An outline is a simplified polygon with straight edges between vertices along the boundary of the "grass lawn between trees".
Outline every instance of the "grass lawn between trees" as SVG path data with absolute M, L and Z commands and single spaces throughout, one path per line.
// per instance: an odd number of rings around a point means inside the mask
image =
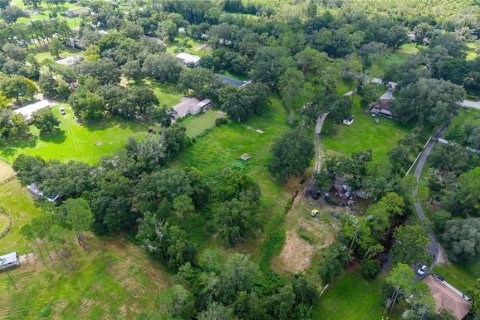
M 244 124 L 232 123 L 213 128 L 211 132 L 197 139 L 193 145 L 180 155 L 177 164 L 182 167 L 194 167 L 201 171 L 207 179 L 212 175 L 227 167 L 236 167 L 242 169 L 260 185 L 262 196 L 260 209 L 264 227 L 262 238 L 250 239 L 236 246 L 235 250 L 250 253 L 256 261 L 264 262 L 263 267 L 269 268 L 268 264 L 273 255 L 280 251 L 285 237 L 283 221 L 285 216 L 284 209 L 289 196 L 282 186 L 278 185 L 271 176 L 268 170 L 268 165 L 270 157 L 270 147 L 273 143 L 274 139 L 289 129 L 286 121 L 287 115 L 278 98 L 273 97 L 271 109 L 263 115 L 249 120 Z M 203 247 L 218 246 L 218 242 L 205 236 L 201 225 L 196 229 L 190 229 L 190 237 L 203 241 Z M 250 153 L 250 158 L 246 163 L 239 158 L 244 153 Z M 264 130 L 263 134 L 257 133 L 255 129 Z M 250 126 L 253 130 L 245 126 Z
M 315 319 L 333 320 L 342 320 L 346 319 L 353 320 L 360 320 L 381 319 L 384 314 L 383 298 L 381 292 L 381 284 L 383 280 L 381 278 L 374 280 L 366 280 L 357 272 L 346 272 L 331 288 L 327 289 L 323 296 L 321 297 L 318 305 L 314 311 L 314 315 Z
M 60 106 L 56 106 L 51 109 L 61 122 L 59 130 L 47 135 L 40 135 L 38 130 L 32 126 L 31 130 L 34 137 L 28 141 L 20 141 L 16 143 L 10 143 L 0 149 L 0 157 L 11 163 L 20 154 L 25 154 L 33 156 L 40 156 L 47 160 L 54 159 L 64 161 L 73 160 L 77 160 L 92 164 L 96 163 L 102 156 L 111 155 L 124 146 L 129 136 L 140 137 L 147 134 L 147 127 L 142 124 L 117 118 L 112 118 L 87 126 L 83 126 L 77 122 L 71 110 L 67 108 L 65 116 L 60 115 L 59 110 Z
M 352 109 L 352 113 L 354 120 L 353 124 L 349 126 L 342 124 L 338 126 L 337 132 L 331 135 L 323 135 L 322 140 L 325 160 L 332 156 L 341 155 L 349 155 L 353 153 L 371 149 L 373 154 L 373 163 L 379 166 L 380 173 L 387 173 L 390 166 L 387 153 L 392 150 L 398 141 L 410 131 L 410 127 L 401 125 L 394 121 L 386 118 L 378 118 L 380 123 L 375 123 L 369 113 L 366 113 L 360 108 L 358 99 L 355 99 L 355 105 Z M 331 126 L 332 124 L 327 116 L 325 126 Z

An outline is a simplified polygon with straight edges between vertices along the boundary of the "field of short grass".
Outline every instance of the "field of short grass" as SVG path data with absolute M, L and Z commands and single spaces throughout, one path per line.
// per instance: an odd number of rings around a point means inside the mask
M 467 290 L 471 289 L 476 279 L 480 277 L 480 260 L 469 261 L 471 262 L 461 263 L 448 263 L 440 265 L 435 266 L 434 271 L 444 277 L 446 281 L 453 285 L 463 292 L 467 292 Z
M 11 163 L 20 154 L 25 154 L 35 156 L 40 156 L 45 159 L 55 159 L 63 161 L 72 160 L 80 160 L 90 164 L 96 163 L 102 156 L 111 155 L 126 144 L 127 136 L 134 136 L 139 137 L 146 134 L 147 130 L 146 126 L 135 122 L 118 119 L 109 119 L 91 125 L 85 126 L 78 123 L 75 118 L 72 111 L 68 108 L 65 116 L 60 115 L 59 106 L 54 106 L 53 111 L 61 122 L 59 130 L 47 135 L 40 135 L 37 129 L 32 126 L 31 131 L 34 137 L 28 141 L 22 141 L 10 143 L 0 150 L 0 157 Z
M 97 238 L 89 233 L 87 241 L 89 252 L 84 252 L 75 242 L 73 232 L 69 237 L 72 255 L 66 258 L 67 270 L 58 258 L 49 262 L 43 245 L 42 250 L 47 261 L 47 267 L 42 265 L 40 257 L 34 262 L 9 271 L 19 290 L 15 290 L 6 273 L 0 273 L 0 319 L 6 319 L 121 319 L 133 319 L 142 310 L 153 306 L 155 296 L 165 287 L 171 284 L 171 276 L 158 262 L 151 259 L 142 248 L 120 236 L 113 238 Z M 9 233 L 0 240 L 0 255 L 14 251 L 20 255 L 37 250 L 20 235 L 20 228 L 34 217 L 39 215 L 40 211 L 27 191 L 16 179 L 0 186 L 0 205 L 12 215 L 13 226 Z M 52 245 L 49 252 L 53 253 Z
M 252 242 L 245 251 L 252 253 L 253 258 L 268 263 L 273 255 L 279 252 L 285 235 L 283 225 L 284 213 L 284 207 L 289 196 L 285 190 L 273 180 L 268 170 L 268 165 L 270 157 L 270 148 L 275 138 L 290 128 L 286 123 L 287 115 L 278 98 L 272 98 L 272 105 L 269 111 L 263 115 L 249 120 L 245 124 L 233 123 L 214 128 L 211 132 L 197 139 L 196 143 L 179 156 L 177 164 L 181 166 L 195 167 L 204 173 L 207 179 L 209 175 L 218 172 L 224 168 L 229 166 L 241 168 L 259 184 L 262 192 L 261 207 L 262 216 L 264 220 L 263 244 L 259 244 L 257 239 Z M 251 158 L 247 162 L 243 162 L 239 157 L 244 153 L 249 153 Z M 263 135 L 245 127 L 249 126 L 254 129 L 264 130 Z M 216 245 L 209 243 L 205 245 Z
M 41 63 L 46 60 L 53 60 L 53 61 L 57 60 L 57 58 L 52 56 L 48 51 L 40 51 L 34 55 L 35 59 L 40 63 Z M 79 50 L 77 50 L 70 48 L 66 48 L 65 50 L 60 53 L 60 59 L 61 59 L 72 56 L 78 56 L 83 54 L 83 52 Z
M 169 108 L 171 108 L 180 102 L 180 100 L 184 95 L 178 90 L 176 86 L 172 84 L 167 84 L 155 82 L 147 81 L 145 83 L 153 90 L 159 101 L 159 105 L 164 105 Z
M 462 125 L 468 124 L 474 126 L 480 126 L 480 110 L 474 109 L 466 109 L 462 108 L 458 113 L 447 129 L 447 130 L 444 136 L 446 140 L 451 140 L 458 143 L 463 144 L 464 137 L 458 137 L 455 133 Z
M 403 44 L 399 49 L 394 52 L 391 52 L 377 59 L 372 66 L 369 71 L 369 75 L 376 77 L 382 77 L 386 69 L 392 64 L 400 64 L 406 61 L 409 56 L 417 54 L 418 50 L 424 46 L 420 46 L 416 47 L 414 43 Z
M 352 109 L 354 120 L 352 125 L 348 126 L 342 124 L 338 126 L 337 132 L 331 135 L 322 135 L 324 151 L 326 158 L 337 155 L 347 155 L 369 149 L 373 151 L 373 162 L 383 166 L 389 163 L 387 154 L 404 135 L 408 134 L 410 128 L 399 124 L 392 120 L 385 118 L 378 118 L 380 123 L 375 123 L 370 114 L 364 112 L 357 103 Z M 327 115 L 325 126 L 332 125 Z
M 314 319 L 337 320 L 341 320 L 345 319 L 354 320 L 360 320 L 381 319 L 384 314 L 384 309 L 381 291 L 381 279 L 373 280 L 366 280 L 357 272 L 346 272 L 332 287 L 328 289 L 320 299 L 318 306 L 314 310 Z
M 197 136 L 202 133 L 206 130 L 215 127 L 215 120 L 222 117 L 226 117 L 226 115 L 216 110 L 209 110 L 199 115 L 193 116 L 189 116 L 181 120 L 181 122 L 186 128 L 186 132 L 189 137 L 193 137 Z

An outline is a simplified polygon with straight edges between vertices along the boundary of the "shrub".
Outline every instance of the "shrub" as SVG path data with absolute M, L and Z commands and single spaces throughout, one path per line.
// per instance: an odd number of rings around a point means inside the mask
M 215 121 L 215 126 L 217 126 L 217 127 L 228 123 L 228 119 L 223 117 L 219 118 L 218 117 Z
M 377 277 L 381 270 L 379 261 L 375 259 L 365 259 L 361 264 L 361 274 L 366 278 L 374 279 Z

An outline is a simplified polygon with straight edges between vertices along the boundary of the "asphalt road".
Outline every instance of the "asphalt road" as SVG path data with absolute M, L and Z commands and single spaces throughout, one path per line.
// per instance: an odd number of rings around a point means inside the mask
M 414 172 L 414 176 L 417 183 L 417 187 L 412 190 L 414 197 L 416 196 L 419 181 L 424 168 L 425 163 L 437 139 L 441 137 L 445 131 L 447 126 L 443 125 L 428 142 L 423 150 L 416 167 Z M 428 233 L 430 240 L 430 245 L 427 249 L 428 252 L 432 254 L 434 258 L 432 263 L 431 268 L 438 262 L 438 258 L 441 253 L 440 250 L 440 245 L 435 235 L 431 230 Z M 414 202 L 415 211 L 420 220 L 423 221 L 425 220 L 425 214 L 419 202 Z

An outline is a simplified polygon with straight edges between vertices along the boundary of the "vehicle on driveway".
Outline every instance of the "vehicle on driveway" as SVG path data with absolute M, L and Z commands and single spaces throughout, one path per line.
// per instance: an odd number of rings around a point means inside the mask
M 422 265 L 416 272 L 419 276 L 421 276 L 425 275 L 428 271 L 428 267 L 426 265 Z
M 313 209 L 310 214 L 310 216 L 314 218 L 318 217 L 319 213 L 320 213 L 319 210 L 315 209 Z
M 63 107 L 59 109 L 61 110 L 60 111 L 62 115 L 65 115 L 66 113 L 65 108 Z
M 433 275 L 436 276 L 434 277 L 441 281 L 445 281 L 445 280 L 441 275 L 437 274 Z

